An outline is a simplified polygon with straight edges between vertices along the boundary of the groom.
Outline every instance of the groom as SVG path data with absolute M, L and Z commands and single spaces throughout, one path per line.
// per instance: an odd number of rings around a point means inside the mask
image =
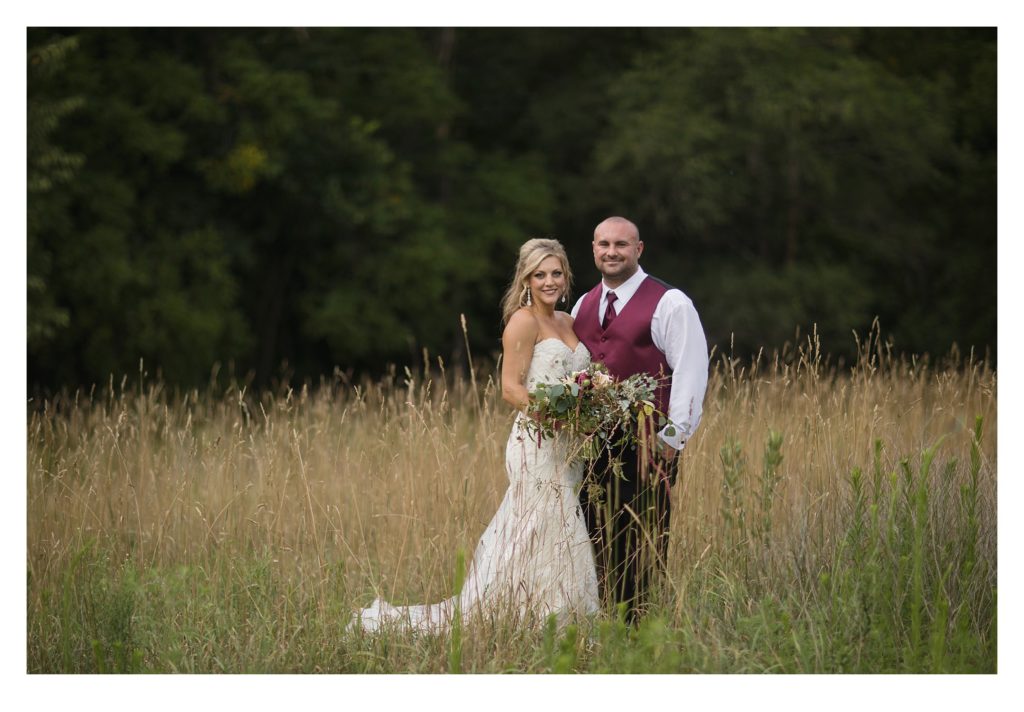
M 592 246 L 595 262 L 603 281 L 579 299 L 572 311 L 576 335 L 585 343 L 595 361 L 603 362 L 617 379 L 645 372 L 663 380 L 655 395 L 656 406 L 671 421 L 655 437 L 653 464 L 648 475 L 640 472 L 636 451 L 620 453 L 621 473 L 613 473 L 612 458 L 606 455 L 596 463 L 595 474 L 599 488 L 583 487 L 581 505 L 594 545 L 603 599 L 614 604 L 624 603 L 631 623 L 641 614 L 653 570 L 665 570 L 670 513 L 670 489 L 676 478 L 678 454 L 699 424 L 708 375 L 708 352 L 705 336 L 692 301 L 684 293 L 645 273 L 638 263 L 644 247 L 635 224 L 621 217 L 609 217 L 596 227 Z

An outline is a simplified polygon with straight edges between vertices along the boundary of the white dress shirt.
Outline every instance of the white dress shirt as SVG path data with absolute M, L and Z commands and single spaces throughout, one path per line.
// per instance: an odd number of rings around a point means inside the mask
M 679 290 L 673 288 L 665 292 L 654 311 L 651 323 L 652 342 L 664 355 L 672 371 L 668 418 L 670 422 L 659 434 L 662 440 L 679 451 L 696 430 L 701 418 L 703 401 L 707 385 L 709 364 L 707 343 L 699 318 L 691 300 Z M 607 297 L 608 291 L 614 291 L 617 299 L 613 307 L 618 315 L 648 275 L 639 267 L 637 272 L 618 287 L 612 288 L 603 282 L 597 317 L 600 324 L 608 307 Z M 586 293 L 573 306 L 571 314 L 575 320 Z M 674 433 L 670 435 L 665 432 L 674 428 Z

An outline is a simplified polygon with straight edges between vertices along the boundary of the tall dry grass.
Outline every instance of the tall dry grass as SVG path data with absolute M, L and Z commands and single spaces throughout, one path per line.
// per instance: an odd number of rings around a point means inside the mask
M 455 661 L 452 640 L 416 636 L 368 639 L 343 631 L 350 611 L 379 594 L 394 602 L 433 602 L 451 594 L 458 551 L 470 552 L 505 491 L 503 449 L 512 419 L 487 372 L 472 381 L 439 368 L 393 374 L 377 382 L 349 383 L 342 379 L 256 396 L 235 385 L 221 392 L 173 392 L 143 377 L 28 404 L 28 655 L 30 671 L 250 671 L 637 670 L 694 671 L 993 670 L 995 665 L 996 497 L 996 375 L 985 363 L 953 354 L 941 363 L 895 357 L 876 332 L 862 344 L 855 367 L 841 370 L 819 353 L 814 339 L 752 361 L 715 357 L 700 430 L 685 450 L 673 500 L 669 577 L 646 627 L 630 632 L 609 615 L 569 631 L 466 630 Z M 927 468 L 921 455 L 937 444 Z

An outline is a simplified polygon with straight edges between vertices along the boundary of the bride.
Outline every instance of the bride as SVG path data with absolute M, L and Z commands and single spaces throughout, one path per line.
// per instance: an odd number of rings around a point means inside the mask
M 456 596 L 431 605 L 393 606 L 380 599 L 355 614 L 351 626 L 371 632 L 387 626 L 434 632 L 445 631 L 456 617 L 507 615 L 518 621 L 541 620 L 554 613 L 560 620 L 598 610 L 598 589 L 592 544 L 578 506 L 577 490 L 582 476 L 582 464 L 569 462 L 569 443 L 561 436 L 540 440 L 526 428 L 529 393 L 538 383 L 551 383 L 590 364 L 590 353 L 573 333 L 571 316 L 555 307 L 566 302 L 572 275 L 563 246 L 553 239 L 530 239 L 520 249 L 515 276 L 503 300 L 502 398 L 519 410 L 507 442 L 505 464 L 509 486 L 499 508 L 480 539 L 467 570 L 464 586 Z

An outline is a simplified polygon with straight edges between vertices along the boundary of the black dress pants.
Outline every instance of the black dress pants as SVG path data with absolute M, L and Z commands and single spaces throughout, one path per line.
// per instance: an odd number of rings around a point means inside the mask
M 614 607 L 625 602 L 628 622 L 635 622 L 643 612 L 653 577 L 666 571 L 670 514 L 670 486 L 674 482 L 677 459 L 667 463 L 656 454 L 652 459 L 648 479 L 641 481 L 635 449 L 619 453 L 622 468 L 616 474 L 611 455 L 605 454 L 590 464 L 580 495 L 581 509 L 594 545 L 600 594 L 605 605 Z

